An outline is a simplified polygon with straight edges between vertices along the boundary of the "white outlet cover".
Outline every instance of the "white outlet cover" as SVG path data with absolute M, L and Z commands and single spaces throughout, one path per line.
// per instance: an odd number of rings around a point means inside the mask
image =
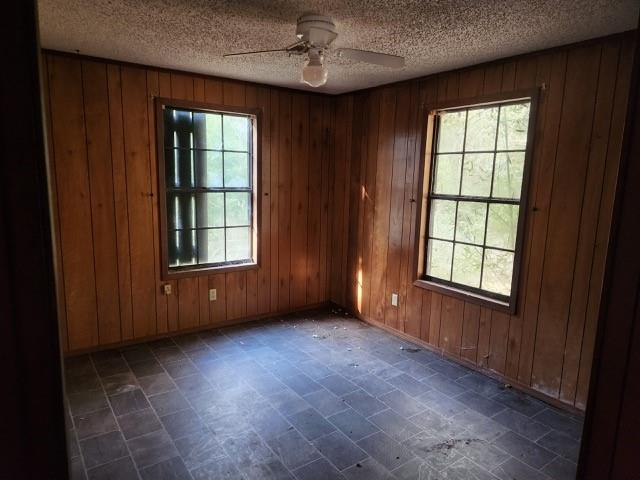
M 216 289 L 210 289 L 209 292 L 209 301 L 216 301 L 217 297 L 217 293 Z
M 394 293 L 392 293 L 391 298 L 391 305 L 394 306 L 398 306 L 398 294 Z

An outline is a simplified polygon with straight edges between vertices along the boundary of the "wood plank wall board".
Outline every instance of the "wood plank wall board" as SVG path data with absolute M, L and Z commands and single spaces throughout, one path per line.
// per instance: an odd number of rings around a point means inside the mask
M 580 358 L 578 380 L 576 395 L 576 406 L 585 409 L 588 394 L 590 373 L 593 356 L 603 278 L 612 219 L 613 206 L 619 162 L 619 152 L 622 146 L 623 134 L 625 126 L 625 105 L 627 101 L 631 77 L 631 68 L 634 51 L 634 44 L 625 42 L 621 47 L 611 124 L 610 129 L 610 137 L 607 149 L 605 172 L 602 184 L 601 201 L 599 207 L 599 215 L 590 276 L 588 299 Z
M 332 249 L 331 209 L 345 203 L 333 201 L 331 184 L 341 184 L 345 192 L 348 175 L 332 178 L 345 165 L 342 158 L 336 170 L 334 124 L 336 98 L 152 68 L 46 52 L 43 56 L 47 74 L 45 90 L 48 111 L 50 148 L 54 177 L 59 264 L 61 331 L 66 352 L 79 352 L 185 330 L 215 326 L 241 319 L 320 304 L 329 300 L 330 291 L 344 292 L 347 268 L 333 256 L 346 257 L 346 215 L 335 227 L 336 238 L 343 238 L 341 250 Z M 256 106 L 262 109 L 262 175 L 260 179 L 262 190 L 259 269 L 206 275 L 163 281 L 160 275 L 158 185 L 154 96 L 240 106 Z M 217 300 L 209 302 L 209 289 L 217 289 Z M 172 295 L 164 295 L 163 284 L 172 285 Z M 351 140 L 350 130 L 340 141 L 348 144 Z M 331 276 L 332 264 L 340 267 L 337 275 Z
M 488 370 L 510 382 L 524 385 L 578 409 L 584 409 L 607 241 L 631 63 L 632 39 L 628 34 L 554 50 L 350 94 L 355 99 L 351 130 L 358 147 L 353 148 L 350 191 L 351 211 L 347 265 L 347 304 L 360 317 L 421 339 L 442 352 Z M 413 228 L 405 228 L 405 219 L 394 221 L 408 212 L 412 225 L 417 212 L 408 204 L 422 179 L 410 179 L 409 167 L 423 161 L 419 148 L 410 149 L 412 134 L 422 143 L 424 132 L 405 132 L 400 125 L 407 98 L 422 98 L 418 103 L 471 98 L 478 95 L 513 91 L 542 86 L 537 113 L 528 206 L 526 211 L 522 262 L 516 312 L 511 315 L 413 286 L 413 270 L 403 267 L 403 259 L 413 263 Z M 400 308 L 390 307 L 390 293 L 401 291 Z M 408 271 L 404 280 L 398 279 L 399 272 Z M 403 170 L 402 183 L 395 174 Z M 398 148 L 406 149 L 405 158 Z

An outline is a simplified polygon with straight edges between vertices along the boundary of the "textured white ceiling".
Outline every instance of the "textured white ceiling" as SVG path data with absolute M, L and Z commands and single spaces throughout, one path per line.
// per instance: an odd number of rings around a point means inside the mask
M 203 0 L 39 0 L 40 33 L 43 47 L 88 55 L 295 88 L 306 88 L 298 82 L 304 58 L 278 53 L 223 59 L 222 53 L 284 47 L 295 41 L 295 21 L 302 12 L 311 11 L 332 16 L 340 34 L 332 46 L 358 48 L 406 56 L 406 66 L 401 70 L 393 70 L 332 57 L 328 59 L 330 81 L 318 91 L 340 93 L 373 86 L 633 29 L 637 26 L 639 2 L 635 0 L 314 0 L 305 1 L 285 0 L 260 1 Z

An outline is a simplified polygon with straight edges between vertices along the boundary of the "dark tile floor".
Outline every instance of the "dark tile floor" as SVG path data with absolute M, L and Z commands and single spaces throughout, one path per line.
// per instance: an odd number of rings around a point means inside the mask
M 423 349 L 356 320 L 324 312 L 313 312 L 255 324 L 171 338 L 66 360 L 73 479 L 300 479 L 559 479 L 574 479 L 582 421 Z

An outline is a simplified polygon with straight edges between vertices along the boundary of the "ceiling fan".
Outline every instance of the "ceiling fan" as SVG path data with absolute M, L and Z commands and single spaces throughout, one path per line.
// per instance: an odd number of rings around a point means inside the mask
M 330 17 L 312 13 L 306 13 L 297 19 L 296 36 L 299 40 L 284 48 L 225 54 L 224 57 L 228 57 L 276 52 L 284 52 L 290 55 L 307 55 L 307 61 L 302 71 L 301 81 L 313 87 L 320 87 L 326 83 L 328 76 L 328 70 L 325 64 L 325 57 L 332 52 L 329 48 L 331 44 L 338 36 L 335 25 Z M 348 48 L 340 48 L 333 51 L 339 57 L 345 57 L 356 61 L 379 65 L 392 68 L 402 68 L 405 64 L 404 58 L 400 56 Z

